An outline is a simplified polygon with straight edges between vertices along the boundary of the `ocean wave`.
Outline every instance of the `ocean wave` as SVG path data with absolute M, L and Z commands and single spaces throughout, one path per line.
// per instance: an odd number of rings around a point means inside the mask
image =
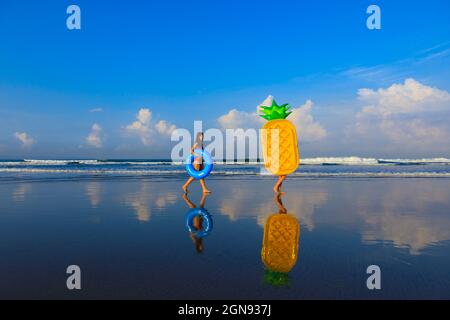
M 0 173 L 21 173 L 28 174 L 33 173 L 40 174 L 44 173 L 51 174 L 70 174 L 93 175 L 165 175 L 186 174 L 185 170 L 113 170 L 103 169 L 99 170 L 89 169 L 85 170 L 73 169 L 49 169 L 27 168 L 0 168 Z M 422 172 L 295 172 L 290 176 L 299 177 L 361 177 L 365 178 L 376 177 L 431 177 L 429 178 L 440 177 L 450 178 L 450 172 L 426 172 L 420 171 Z M 258 171 L 244 171 L 240 170 L 234 171 L 229 170 L 223 171 L 218 170 L 212 173 L 212 176 L 217 175 L 234 176 L 238 175 L 249 176 L 254 176 L 259 175 L 264 176 L 271 175 Z
M 88 165 L 99 164 L 98 160 L 43 160 L 25 159 L 24 161 L 19 164 L 25 165 L 46 166 L 56 166 L 65 165 L 84 164 Z
M 450 159 L 444 158 L 426 158 L 422 159 L 378 159 L 379 164 L 389 164 L 408 165 L 417 165 L 438 164 L 450 164 Z
M 98 169 L 100 170 L 92 169 L 88 169 L 84 170 L 80 169 L 49 169 L 27 168 L 0 168 L 0 173 L 51 173 L 74 174 L 99 175 L 104 174 L 129 174 L 133 175 L 158 174 L 172 174 L 185 173 L 185 170 L 124 170 L 116 169 L 118 170 Z
M 145 160 L 36 160 L 26 159 L 21 162 L 1 162 L 0 165 L 6 165 L 4 164 L 13 165 L 21 164 L 24 165 L 47 166 L 79 165 L 172 165 L 175 163 L 171 161 Z
M 420 178 L 418 177 L 427 178 L 435 178 L 439 177 L 446 178 L 450 178 L 450 172 L 340 172 L 336 173 L 328 172 L 319 172 L 315 173 L 309 172 L 297 172 L 292 174 L 292 176 L 309 177 L 359 177 L 363 178 L 378 177 L 390 177 L 407 178 L 409 177 L 414 178 Z
M 387 159 L 367 158 L 363 158 L 354 156 L 352 157 L 329 157 L 307 158 L 301 160 L 301 164 L 306 165 L 356 165 L 365 166 L 388 165 L 416 165 L 439 164 L 450 164 L 450 159 L 446 158 L 434 158 L 412 159 Z
M 363 165 L 379 165 L 378 160 L 374 158 L 364 158 L 353 156 L 351 157 L 327 157 L 307 158 L 301 159 L 301 164 L 306 165 Z
M 54 160 L 50 159 L 46 160 L 26 159 L 25 160 L 13 161 L 4 160 L 0 162 L 0 167 L 11 166 L 16 167 L 37 166 L 41 167 L 50 166 L 114 166 L 154 166 L 158 165 L 177 166 L 183 165 L 183 161 L 159 160 L 153 160 L 149 159 L 145 160 L 130 160 L 126 159 L 120 160 L 95 160 L 91 159 L 83 160 Z M 301 165 L 336 165 L 359 166 L 373 166 L 402 165 L 450 165 L 450 159 L 441 157 L 442 158 L 407 159 L 386 159 L 368 158 L 353 156 L 348 157 L 326 157 L 304 158 L 300 161 Z M 218 165 L 229 166 L 262 166 L 264 162 L 256 161 L 221 161 L 214 161 Z

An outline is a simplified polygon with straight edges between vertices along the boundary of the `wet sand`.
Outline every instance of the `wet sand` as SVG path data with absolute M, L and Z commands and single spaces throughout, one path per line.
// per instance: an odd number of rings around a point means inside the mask
M 207 186 L 215 192 L 206 198 L 204 207 L 212 217 L 213 230 L 204 239 L 196 239 L 186 228 L 186 216 L 192 205 L 200 206 L 200 188 L 195 184 L 187 200 L 182 198 L 181 186 L 184 180 L 159 178 L 94 178 L 2 181 L 0 187 L 0 298 L 131 298 L 154 299 L 293 299 L 314 298 L 335 299 L 352 298 L 417 299 L 450 299 L 450 178 L 341 178 L 317 179 L 291 178 L 285 184 L 286 194 L 281 200 L 288 213 L 297 218 L 300 228 L 297 261 L 288 273 L 272 275 L 261 259 L 264 231 L 269 217 L 279 214 L 280 208 L 272 193 L 273 177 L 210 178 Z M 82 291 L 66 290 L 66 267 L 75 264 L 82 269 Z M 366 286 L 366 268 L 370 265 L 379 265 L 382 273 L 382 290 L 370 292 Z

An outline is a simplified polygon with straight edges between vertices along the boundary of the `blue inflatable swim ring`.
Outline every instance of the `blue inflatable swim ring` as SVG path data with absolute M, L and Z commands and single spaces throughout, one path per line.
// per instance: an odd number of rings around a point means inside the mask
M 194 155 L 191 155 L 187 158 L 186 163 L 186 169 L 189 175 L 197 180 L 205 178 L 210 174 L 213 168 L 213 161 L 211 155 L 207 152 L 203 150 L 199 149 L 195 149 L 194 151 Z M 204 167 L 201 171 L 194 170 L 196 169 L 193 166 L 193 162 L 196 157 L 203 157 Z
M 213 228 L 213 224 L 212 217 L 208 212 L 208 211 L 202 208 L 193 208 L 187 213 L 186 222 L 186 226 L 189 231 L 190 232 L 199 238 L 202 238 L 206 236 L 211 232 Z M 202 230 L 196 230 L 196 229 L 193 224 L 194 223 L 194 219 L 197 215 L 203 218 L 203 226 Z

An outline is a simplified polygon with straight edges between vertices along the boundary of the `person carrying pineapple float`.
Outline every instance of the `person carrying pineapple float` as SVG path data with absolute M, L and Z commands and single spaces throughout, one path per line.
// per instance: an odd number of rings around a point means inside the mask
M 278 176 L 278 180 L 273 188 L 274 192 L 279 193 L 282 185 L 287 176 L 295 171 L 299 165 L 299 156 L 297 135 L 295 126 L 287 118 L 291 113 L 289 104 L 284 104 L 280 106 L 276 103 L 272 96 L 269 96 L 263 104 L 259 107 L 260 116 L 268 121 L 263 127 L 261 138 L 262 138 L 263 156 L 266 169 L 273 174 Z

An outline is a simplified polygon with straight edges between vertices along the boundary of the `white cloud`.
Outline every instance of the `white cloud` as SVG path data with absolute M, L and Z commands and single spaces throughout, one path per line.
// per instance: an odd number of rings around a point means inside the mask
M 359 99 L 366 103 L 356 117 L 356 122 L 353 129 L 361 137 L 365 138 L 384 137 L 384 143 L 387 148 L 386 139 L 393 143 L 389 147 L 410 148 L 415 148 L 419 151 L 433 150 L 437 152 L 443 152 L 448 151 L 448 136 L 450 132 L 448 124 L 444 119 L 448 119 L 450 115 L 450 95 L 447 91 L 425 85 L 411 78 L 401 83 L 393 84 L 387 88 L 380 88 L 376 90 L 368 89 L 359 89 L 358 94 Z
M 430 74 L 430 67 L 438 69 L 438 73 L 445 72 L 447 69 L 442 67 L 442 63 L 446 63 L 445 59 L 450 55 L 450 43 L 448 41 L 426 49 L 413 53 L 408 58 L 395 61 L 388 64 L 384 64 L 369 66 L 355 66 L 338 73 L 340 75 L 350 79 L 372 83 L 390 83 L 397 82 L 410 77 L 414 74 L 418 74 L 424 71 L 428 74 Z M 436 69 L 433 73 L 436 79 L 437 74 Z
M 320 140 L 326 137 L 328 131 L 317 122 L 315 122 L 311 114 L 313 105 L 313 101 L 309 100 L 305 102 L 305 104 L 297 108 L 292 109 L 292 114 L 290 115 L 290 119 L 296 127 L 300 138 L 306 141 L 315 141 Z
M 92 113 L 96 113 L 101 112 L 104 110 L 101 108 L 92 108 L 94 109 L 90 109 L 89 112 Z
M 137 121 L 134 122 L 126 127 L 127 132 L 138 135 L 144 145 L 150 145 L 151 143 L 150 123 L 151 117 L 152 115 L 150 110 L 143 108 L 139 110 L 137 117 Z
M 101 134 L 102 130 L 101 126 L 96 123 L 94 123 L 91 129 L 91 130 L 90 134 L 86 137 L 86 143 L 91 146 L 97 148 L 101 148 L 102 146 L 102 141 Z
M 137 120 L 132 123 L 126 127 L 126 131 L 131 134 L 137 135 L 140 139 L 143 144 L 147 146 L 152 144 L 155 140 L 154 138 L 159 135 L 162 136 L 170 136 L 172 132 L 176 129 L 176 126 L 164 120 L 161 120 L 154 125 L 152 123 L 152 112 L 147 108 L 141 108 L 136 116 Z
M 408 121 L 390 120 L 383 120 L 379 123 L 379 127 L 384 134 L 391 140 L 401 145 L 406 140 L 422 144 L 432 143 L 434 141 L 446 141 L 448 136 L 446 131 L 443 127 L 438 127 L 428 124 L 425 121 L 418 119 Z
M 292 113 L 288 119 L 296 126 L 299 137 L 302 141 L 316 141 L 325 138 L 327 134 L 326 130 L 317 122 L 313 120 L 312 112 L 313 102 L 309 99 L 305 104 L 297 108 L 291 108 Z M 262 127 L 266 121 L 258 115 L 259 107 L 262 106 L 271 106 L 273 99 L 272 95 L 267 97 L 256 109 L 255 113 L 242 111 L 235 109 L 230 110 L 227 114 L 220 116 L 217 121 L 223 129 L 234 129 L 239 128 L 246 129 L 253 128 L 257 129 Z
M 137 117 L 138 121 L 139 122 L 146 125 L 150 123 L 152 115 L 152 113 L 149 109 L 143 108 L 141 108 L 138 113 Z
M 176 126 L 172 124 L 171 124 L 164 120 L 160 120 L 155 126 L 156 129 L 159 134 L 170 136 L 172 133 L 176 128 Z
M 33 138 L 29 137 L 27 133 L 23 132 L 17 132 L 14 134 L 16 139 L 17 139 L 22 143 L 22 147 L 31 147 L 35 142 L 35 140 Z
M 402 84 L 394 84 L 386 89 L 381 88 L 377 90 L 367 89 L 360 89 L 358 92 L 359 99 L 369 104 L 363 108 L 362 113 L 387 117 L 397 114 L 406 114 L 439 111 L 445 106 L 444 103 L 450 103 L 450 95 L 448 92 L 424 85 L 413 79 L 409 78 Z
M 400 69 L 397 65 L 375 65 L 377 66 L 365 67 L 354 67 L 343 71 L 339 74 L 350 79 L 355 79 L 359 81 L 372 82 L 391 82 L 397 79 L 404 77 L 405 72 Z
M 240 128 L 244 129 L 255 128 L 255 129 L 259 128 L 264 124 L 264 120 L 256 114 L 256 112 L 252 113 L 250 112 L 240 111 L 236 109 L 231 109 L 227 114 L 220 116 L 217 120 L 220 126 L 224 129 L 233 129 Z

